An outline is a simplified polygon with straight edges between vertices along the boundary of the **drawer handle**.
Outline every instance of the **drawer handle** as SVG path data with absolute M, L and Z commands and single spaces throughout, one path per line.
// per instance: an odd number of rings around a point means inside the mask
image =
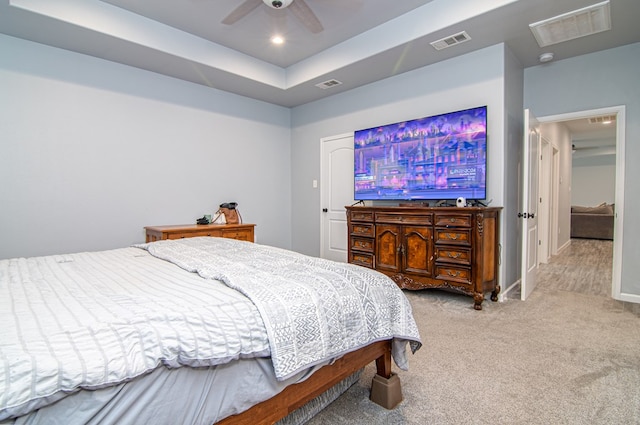
M 364 242 L 360 241 L 358 241 L 357 244 L 358 247 L 362 248 L 366 246 L 366 244 Z
M 457 253 L 448 252 L 448 257 L 454 259 L 460 258 L 461 254 L 462 253 L 457 252 Z
M 450 222 L 455 223 L 456 221 L 456 219 L 454 218 L 450 218 Z
M 462 274 L 458 271 L 455 272 L 455 273 L 450 270 L 448 270 L 447 273 L 450 277 L 460 277 L 461 275 Z
M 458 234 L 453 233 L 455 234 L 448 233 L 448 238 L 452 240 L 457 240 L 458 238 Z

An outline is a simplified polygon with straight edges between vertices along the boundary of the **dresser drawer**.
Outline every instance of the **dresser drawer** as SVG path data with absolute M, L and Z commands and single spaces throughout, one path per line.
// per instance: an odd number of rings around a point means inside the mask
M 220 235 L 221 237 L 234 239 L 253 242 L 254 240 L 252 228 L 251 230 L 239 229 L 234 230 L 223 230 Z
M 364 251 L 374 253 L 374 240 L 370 238 L 354 237 L 353 235 L 350 239 L 351 249 L 360 251 Z
M 434 239 L 436 244 L 446 244 L 467 246 L 471 246 L 471 229 L 443 228 L 436 228 L 434 234 Z
M 441 214 L 435 213 L 435 226 L 444 227 L 471 227 L 472 219 L 472 215 L 469 213 L 465 213 L 455 214 L 451 213 L 445 214 Z
M 467 267 L 459 267 L 451 265 L 440 264 L 436 264 L 435 271 L 435 275 L 436 279 L 444 280 L 471 285 L 471 269 Z
M 432 214 L 421 214 L 419 215 L 378 212 L 375 215 L 376 223 L 392 223 L 409 224 L 432 225 Z
M 351 221 L 358 221 L 373 222 L 374 216 L 374 215 L 373 211 L 353 211 L 353 210 L 349 212 Z
M 353 250 L 350 254 L 349 263 L 358 265 L 370 268 L 374 268 L 374 257 L 373 253 L 353 252 Z
M 350 235 L 354 236 L 358 236 L 373 237 L 375 233 L 375 228 L 374 224 L 358 223 L 351 223 L 350 228 Z
M 167 233 L 167 239 L 177 239 L 197 237 L 206 236 L 222 236 L 221 232 L 218 230 L 204 230 L 202 231 L 187 232 L 171 233 Z
M 435 251 L 435 260 L 438 262 L 442 262 L 459 264 L 464 265 L 471 265 L 471 248 L 447 247 L 436 246 Z

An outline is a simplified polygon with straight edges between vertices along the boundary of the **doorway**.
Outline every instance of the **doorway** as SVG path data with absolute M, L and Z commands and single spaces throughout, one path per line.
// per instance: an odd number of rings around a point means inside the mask
M 624 135 L 625 109 L 624 105 L 606 108 L 582 111 L 538 118 L 541 123 L 564 123 L 575 120 L 596 118 L 606 116 L 615 116 L 615 208 L 611 291 L 611 296 L 616 299 L 625 301 L 625 297 L 621 293 L 621 260 L 623 231 L 624 175 L 625 158 L 624 153 L 625 139 Z M 571 170 L 566 168 L 571 166 L 571 157 L 574 146 L 570 139 L 558 141 L 552 139 L 550 135 L 542 133 L 542 136 L 549 139 L 552 146 L 558 149 L 559 153 L 552 152 L 551 174 L 557 167 L 558 173 L 557 181 L 552 182 L 551 194 L 555 193 L 556 204 L 550 201 L 548 214 L 551 222 L 555 221 L 551 231 L 540 236 L 551 238 L 546 242 L 550 247 L 551 254 L 554 255 L 571 243 L 570 234 L 562 231 L 569 231 L 570 225 L 571 203 Z M 556 235 L 551 235 L 557 228 Z

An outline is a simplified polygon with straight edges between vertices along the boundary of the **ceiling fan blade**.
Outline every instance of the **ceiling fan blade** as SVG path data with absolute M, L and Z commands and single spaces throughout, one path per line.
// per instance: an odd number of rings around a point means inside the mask
M 252 11 L 264 2 L 261 0 L 246 0 L 226 17 L 222 21 L 223 24 L 229 25 L 233 24 L 250 13 Z
M 324 29 L 321 23 L 317 17 L 304 0 L 294 0 L 292 4 L 289 7 L 292 13 L 307 29 L 313 33 L 319 33 Z

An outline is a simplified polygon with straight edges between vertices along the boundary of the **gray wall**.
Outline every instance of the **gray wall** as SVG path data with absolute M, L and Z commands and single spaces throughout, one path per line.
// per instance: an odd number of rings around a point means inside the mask
M 621 292 L 632 294 L 640 294 L 640 264 L 637 260 L 640 256 L 640 244 L 634 236 L 640 234 L 640 222 L 634 217 L 640 208 L 640 197 L 636 196 L 640 191 L 640 168 L 635 165 L 640 157 L 640 112 L 640 85 L 638 81 L 638 71 L 640 67 L 640 43 L 635 43 L 630 45 L 552 63 L 525 69 L 525 107 L 531 108 L 538 117 L 551 116 L 566 113 L 622 105 L 626 107 L 625 133 L 626 137 L 625 155 L 624 200 L 624 237 L 622 251 Z
M 6 36 L 0 38 L 0 258 L 116 248 L 144 240 L 143 226 L 151 225 L 195 223 L 196 218 L 215 211 L 221 202 L 238 201 L 245 222 L 256 223 L 257 241 L 286 248 L 291 246 L 290 110 L 126 66 Z
M 320 189 L 312 189 L 311 180 L 320 178 L 320 138 L 352 132 L 358 129 L 482 105 L 488 105 L 488 190 L 487 199 L 493 199 L 492 206 L 505 206 L 504 192 L 505 176 L 504 156 L 505 120 L 505 49 L 503 45 L 496 45 L 479 51 L 396 76 L 292 109 L 292 197 L 293 201 L 292 246 L 294 250 L 312 255 L 320 255 Z M 503 244 L 503 253 L 514 248 Z M 521 113 L 522 102 L 517 106 Z M 511 276 L 513 272 L 505 274 Z

